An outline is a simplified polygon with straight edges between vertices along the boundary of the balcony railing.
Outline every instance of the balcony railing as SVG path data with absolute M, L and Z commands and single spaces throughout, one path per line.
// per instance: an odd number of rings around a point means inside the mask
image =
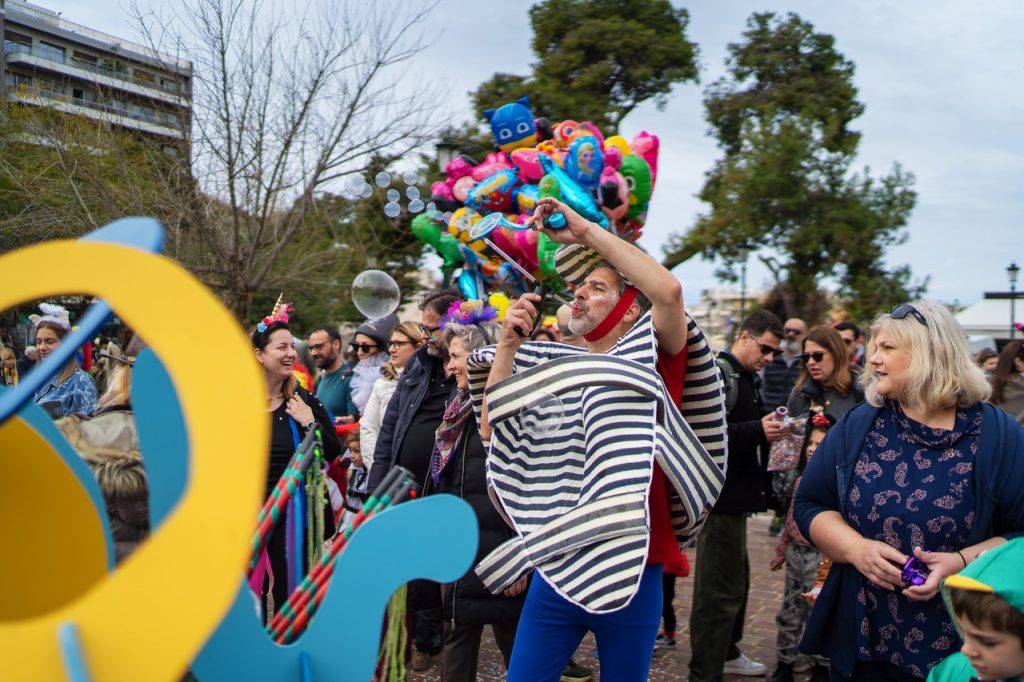
M 172 94 L 177 94 L 182 91 L 180 82 L 169 83 L 165 82 L 159 83 L 154 80 L 140 79 L 130 75 L 127 72 L 72 58 L 68 58 L 65 53 L 53 48 L 37 47 L 5 40 L 4 45 L 5 54 L 11 55 L 22 54 L 38 57 L 45 60 L 70 66 L 114 79 L 128 82 L 154 90 L 160 90 Z
M 181 131 L 182 127 L 180 120 L 176 117 L 172 118 L 165 114 L 161 116 L 154 112 L 152 114 L 127 108 L 122 108 L 67 95 L 61 92 L 56 92 L 36 87 L 21 85 L 7 85 L 7 92 L 16 94 L 22 97 L 32 97 L 48 99 L 55 102 L 75 105 L 106 113 L 128 118 Z
M 83 25 L 63 19 L 49 11 L 35 8 L 23 2 L 9 3 L 6 9 L 8 16 L 16 17 L 18 13 L 39 19 L 67 31 L 90 37 L 113 46 L 133 51 L 171 65 L 176 65 L 191 72 L 192 66 L 191 61 L 168 54 L 159 52 L 140 44 L 92 29 Z

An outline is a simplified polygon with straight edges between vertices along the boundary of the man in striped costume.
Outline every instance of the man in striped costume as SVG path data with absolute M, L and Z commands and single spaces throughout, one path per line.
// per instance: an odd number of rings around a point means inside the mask
M 576 287 L 569 328 L 587 341 L 584 350 L 554 343 L 528 342 L 540 297 L 528 293 L 509 307 L 498 346 L 478 350 L 470 360 L 470 388 L 485 439 L 491 437 L 487 477 L 496 504 L 518 535 L 478 564 L 476 571 L 492 591 L 503 590 L 533 573 L 512 656 L 507 682 L 553 682 L 587 631 L 595 632 L 603 678 L 623 682 L 646 680 L 662 610 L 661 567 L 693 541 L 724 483 L 725 454 L 724 411 L 720 374 L 702 332 L 684 310 L 680 284 L 672 274 L 638 248 L 593 224 L 553 198 L 539 200 L 533 224 L 562 246 L 555 259 L 560 274 Z M 556 230 L 541 227 L 555 211 L 564 214 L 568 225 Z

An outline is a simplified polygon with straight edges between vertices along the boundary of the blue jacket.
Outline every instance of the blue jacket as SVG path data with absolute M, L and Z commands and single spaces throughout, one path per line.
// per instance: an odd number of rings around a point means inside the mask
M 975 522 L 967 542 L 969 546 L 995 536 L 1010 538 L 1024 535 L 1024 438 L 1024 432 L 1013 418 L 986 402 L 983 406 L 982 432 L 974 472 L 975 501 Z M 847 498 L 856 463 L 863 451 L 863 444 L 881 408 L 863 402 L 851 410 L 831 429 L 805 470 L 794 500 L 794 518 L 802 534 L 810 540 L 809 528 L 813 519 L 823 511 L 838 511 L 846 518 Z M 801 651 L 828 656 L 834 669 L 845 677 L 851 673 L 856 661 L 856 599 L 863 580 L 853 565 L 834 563 L 808 620 L 800 647 Z
M 379 431 L 367 488 L 369 492 L 373 491 L 396 462 L 400 447 L 412 420 L 427 394 L 431 377 L 438 370 L 442 360 L 429 354 L 425 343 L 413 354 L 398 381 L 396 389 L 386 409 Z

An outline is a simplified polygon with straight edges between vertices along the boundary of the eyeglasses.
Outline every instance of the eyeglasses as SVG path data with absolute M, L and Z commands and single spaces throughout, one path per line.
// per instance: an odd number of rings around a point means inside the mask
M 412 342 L 408 341 L 395 340 L 391 340 L 388 345 L 390 347 L 401 347 L 407 345 L 412 345 Z
M 330 344 L 330 341 L 326 341 L 318 344 L 308 344 L 307 348 L 311 351 L 319 351 Z
M 800 354 L 800 358 L 803 363 L 806 364 L 811 360 L 813 360 L 817 363 L 821 363 L 826 355 L 826 351 L 817 351 L 808 353 L 807 352 Z
M 762 354 L 763 355 L 771 354 L 774 359 L 782 355 L 784 351 L 780 348 L 777 348 L 764 343 L 756 337 L 751 336 L 749 337 L 757 343 Z
M 357 351 L 361 351 L 367 353 L 379 347 L 375 344 L 358 344 L 353 342 L 349 344 L 351 348 Z
M 432 337 L 434 332 L 440 331 L 440 327 L 428 327 L 421 323 L 418 325 L 421 331 L 425 336 Z
M 798 336 L 803 334 L 805 331 L 797 328 L 784 328 L 784 335 L 789 336 Z
M 927 321 L 923 314 L 912 305 L 908 304 L 902 304 L 893 308 L 889 315 L 893 319 L 903 319 L 909 315 L 913 316 L 921 325 L 928 327 Z

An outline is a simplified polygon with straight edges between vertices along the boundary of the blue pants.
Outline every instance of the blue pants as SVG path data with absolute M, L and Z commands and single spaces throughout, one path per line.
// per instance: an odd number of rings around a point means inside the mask
M 532 580 L 520 619 L 506 682 L 559 682 L 561 673 L 588 630 L 594 632 L 598 650 L 601 678 L 613 682 L 643 682 L 647 680 L 662 610 L 662 564 L 646 566 L 638 592 L 628 606 L 615 612 L 598 615 L 592 614 L 564 599 L 537 573 Z

